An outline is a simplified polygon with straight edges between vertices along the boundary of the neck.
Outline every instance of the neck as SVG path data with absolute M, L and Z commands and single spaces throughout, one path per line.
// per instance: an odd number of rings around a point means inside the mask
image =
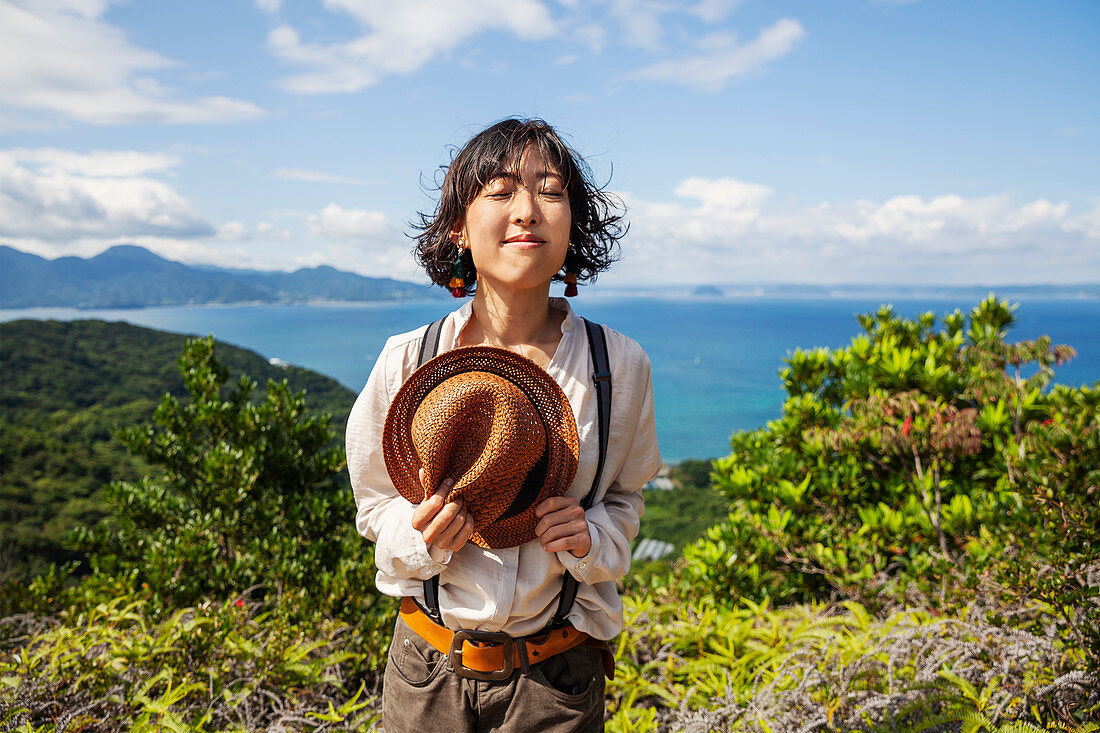
M 551 326 L 551 308 L 549 304 L 549 283 L 542 287 L 527 290 L 502 292 L 485 283 L 479 283 L 472 306 L 477 328 L 485 341 L 504 346 L 539 343 L 547 338 L 547 332 Z

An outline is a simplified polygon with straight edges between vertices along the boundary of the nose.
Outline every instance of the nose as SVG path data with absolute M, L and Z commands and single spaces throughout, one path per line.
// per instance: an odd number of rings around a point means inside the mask
M 524 189 L 516 192 L 513 198 L 513 212 L 512 210 L 513 223 L 525 226 L 531 226 L 538 223 L 539 216 L 536 196 L 530 192 Z

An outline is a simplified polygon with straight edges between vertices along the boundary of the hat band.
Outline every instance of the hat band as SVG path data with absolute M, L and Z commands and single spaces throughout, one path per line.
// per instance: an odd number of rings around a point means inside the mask
M 548 464 L 548 451 L 544 448 L 540 458 L 528 473 L 520 490 L 507 509 L 496 521 L 508 519 L 521 513 L 530 507 L 538 496 L 545 480 Z
M 545 417 L 539 409 L 535 413 L 542 425 L 545 439 L 544 447 L 539 459 L 526 475 L 523 485 L 507 509 L 496 521 L 504 520 L 520 514 L 531 506 L 539 495 L 547 473 L 549 452 L 549 443 L 551 439 L 551 432 Z M 519 389 L 532 404 L 537 404 L 537 400 L 524 384 L 514 378 L 510 373 L 497 373 L 502 377 Z

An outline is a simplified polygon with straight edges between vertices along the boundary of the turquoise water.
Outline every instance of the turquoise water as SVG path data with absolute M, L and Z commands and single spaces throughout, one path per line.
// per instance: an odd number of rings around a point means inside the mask
M 882 300 L 845 298 L 684 300 L 610 297 L 577 298 L 573 305 L 580 313 L 635 338 L 648 352 L 654 365 L 654 389 L 660 444 L 666 462 L 728 454 L 728 438 L 733 431 L 758 427 L 779 415 L 783 397 L 777 373 L 784 358 L 797 347 L 842 346 L 860 331 L 853 315 L 877 310 Z M 351 389 L 360 389 L 387 337 L 425 324 L 456 307 L 452 300 L 396 304 L 304 305 L 266 305 L 103 310 L 48 309 L 0 310 L 0 321 L 22 318 L 74 320 L 92 318 L 123 321 L 173 332 L 215 335 L 218 339 L 330 375 Z M 1057 381 L 1076 385 L 1100 381 L 1100 300 L 1027 300 L 1020 306 L 1012 336 L 1020 340 L 1044 334 L 1078 349 L 1078 358 L 1057 370 Z M 899 313 L 911 316 L 929 309 L 939 314 L 958 308 L 969 309 L 974 302 L 929 299 L 892 301 Z

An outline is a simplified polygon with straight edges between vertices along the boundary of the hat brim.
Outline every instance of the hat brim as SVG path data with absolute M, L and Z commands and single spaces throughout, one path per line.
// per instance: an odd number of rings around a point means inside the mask
M 546 498 L 565 494 L 575 478 L 579 453 L 578 435 L 572 408 L 561 388 L 547 372 L 526 357 L 501 348 L 486 346 L 459 347 L 439 355 L 416 370 L 400 388 L 388 411 L 383 432 L 383 453 L 388 472 L 398 493 L 415 505 L 423 502 L 428 491 L 420 485 L 418 474 L 422 464 L 415 448 L 411 427 L 417 407 L 433 389 L 455 374 L 483 372 L 500 376 L 514 384 L 529 398 L 543 420 L 546 430 L 545 478 L 534 499 L 526 509 L 478 529 L 470 539 L 476 544 L 488 548 L 502 548 L 520 545 L 533 540 L 538 519 L 533 510 Z

